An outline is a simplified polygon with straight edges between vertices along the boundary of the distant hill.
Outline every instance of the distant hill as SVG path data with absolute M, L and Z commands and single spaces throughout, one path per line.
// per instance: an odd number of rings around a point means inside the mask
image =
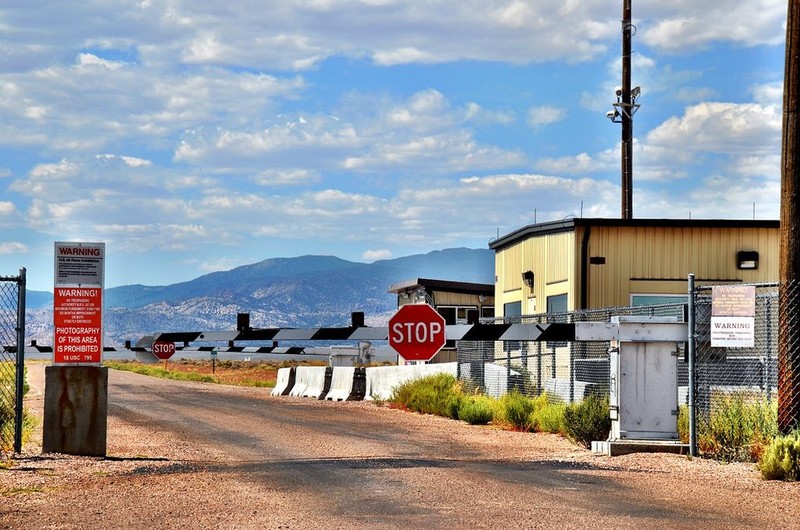
M 305 256 L 293 258 L 274 258 L 224 271 L 207 274 L 190 281 L 166 286 L 129 285 L 107 289 L 104 315 L 107 344 L 119 344 L 153 332 L 228 329 L 235 327 L 237 312 L 249 312 L 253 327 L 288 327 L 343 326 L 349 324 L 350 312 L 363 310 L 369 325 L 383 325 L 396 307 L 396 297 L 387 292 L 392 283 L 418 277 L 491 284 L 494 278 L 494 252 L 488 249 L 456 248 L 364 264 L 329 256 Z M 28 319 L 25 336 L 48 345 L 52 339 L 52 293 L 31 291 L 27 295 Z

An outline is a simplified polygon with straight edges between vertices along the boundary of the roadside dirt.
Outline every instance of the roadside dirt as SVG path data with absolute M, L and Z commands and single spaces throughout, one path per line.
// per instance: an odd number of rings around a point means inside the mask
M 679 456 L 638 454 L 612 458 L 594 455 L 557 436 L 508 432 L 384 408 L 362 402 L 333 403 L 293 398 L 271 398 L 268 389 L 164 381 L 112 371 L 113 392 L 108 419 L 108 459 L 41 454 L 41 430 L 8 470 L 0 470 L 0 528 L 586 528 L 599 525 L 611 528 L 793 528 L 800 521 L 799 484 L 763 481 L 753 464 L 728 464 Z M 44 366 L 29 368 L 31 389 L 25 406 L 41 418 Z M 170 402 L 153 413 L 154 403 Z

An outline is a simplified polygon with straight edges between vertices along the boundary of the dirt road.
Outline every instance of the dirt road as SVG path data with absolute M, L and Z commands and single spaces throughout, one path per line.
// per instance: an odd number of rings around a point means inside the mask
M 0 472 L 0 527 L 5 528 L 566 528 L 741 528 L 794 527 L 800 519 L 800 486 L 762 481 L 752 465 L 721 465 L 714 462 L 663 455 L 595 456 L 556 436 L 510 432 L 392 410 L 365 403 L 329 403 L 296 398 L 271 398 L 267 389 L 248 389 L 154 379 L 130 373 L 111 371 L 109 389 L 109 459 L 40 455 L 35 445 L 28 448 L 13 470 Z M 29 369 L 33 386 L 28 406 L 40 412 L 43 366 Z

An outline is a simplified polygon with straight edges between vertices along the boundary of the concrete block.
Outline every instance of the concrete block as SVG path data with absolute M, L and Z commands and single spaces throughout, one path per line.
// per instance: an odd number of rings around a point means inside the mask
M 46 366 L 45 373 L 45 395 L 42 452 L 47 453 L 57 453 L 87 456 L 106 456 L 107 444 L 108 378 L 108 368 L 96 366 L 59 366 Z

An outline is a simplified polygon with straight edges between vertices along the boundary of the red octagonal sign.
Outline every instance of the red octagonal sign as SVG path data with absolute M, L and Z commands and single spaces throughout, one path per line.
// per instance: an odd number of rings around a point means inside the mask
M 434 308 L 427 304 L 408 304 L 403 306 L 389 319 L 389 345 L 404 359 L 408 361 L 430 361 L 445 344 L 445 319 Z

